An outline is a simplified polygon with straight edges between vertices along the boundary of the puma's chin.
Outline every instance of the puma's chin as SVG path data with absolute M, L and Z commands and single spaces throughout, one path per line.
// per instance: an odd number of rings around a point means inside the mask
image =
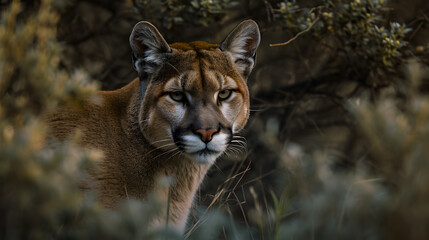
M 211 164 L 215 162 L 218 157 L 223 153 L 221 152 L 217 152 L 209 150 L 204 150 L 191 154 L 189 154 L 190 158 L 194 160 L 196 163 L 201 164 Z

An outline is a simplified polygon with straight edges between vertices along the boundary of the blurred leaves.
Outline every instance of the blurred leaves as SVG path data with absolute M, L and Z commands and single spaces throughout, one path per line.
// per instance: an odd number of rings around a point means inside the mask
M 2 15 L 0 30 L 0 38 L 1 42 L 0 55 L 0 96 L 2 113 L 12 120 L 17 124 L 22 121 L 23 114 L 29 111 L 34 114 L 39 114 L 43 111 L 49 111 L 62 104 L 78 105 L 81 100 L 87 98 L 96 91 L 97 85 L 88 81 L 86 75 L 82 72 L 77 72 L 72 75 L 70 81 L 69 76 L 66 72 L 59 69 L 61 47 L 56 41 L 56 24 L 58 20 L 58 15 L 54 13 L 48 1 L 43 1 L 38 14 L 30 21 L 28 21 L 24 24 L 16 19 L 20 9 L 20 2 L 14 0 L 8 13 Z
M 139 12 L 143 15 L 149 16 L 163 23 L 166 28 L 170 28 L 175 25 L 191 24 L 207 26 L 223 18 L 229 9 L 238 4 L 238 1 L 228 0 L 194 0 L 190 1 L 176 0 L 165 0 L 161 1 L 145 0 L 135 0 L 134 5 Z
M 367 0 L 339 1 L 325 0 L 322 5 L 311 8 L 300 8 L 296 1 L 283 1 L 279 3 L 279 8 L 275 10 L 275 17 L 280 20 L 285 28 L 298 32 L 310 28 L 314 37 L 321 39 L 331 37 L 331 51 L 344 58 L 343 65 L 349 64 L 349 68 L 353 71 L 353 75 L 366 83 L 376 86 L 385 83 L 377 79 L 389 72 L 393 72 L 400 62 L 401 52 L 407 44 L 404 36 L 412 30 L 403 25 L 394 22 L 387 26 L 386 22 L 382 15 L 386 8 L 383 0 Z
M 429 68 L 417 60 L 412 60 L 407 65 L 400 91 L 407 92 L 407 98 L 398 98 L 393 94 L 385 94 L 374 102 L 364 96 L 356 100 L 350 100 L 347 108 L 350 112 L 358 133 L 357 144 L 362 152 L 354 168 L 338 170 L 332 166 L 341 161 L 341 155 L 333 149 L 320 149 L 307 153 L 301 146 L 294 143 L 286 143 L 281 154 L 282 160 L 281 165 L 288 177 L 287 196 L 284 191 L 279 197 L 273 196 L 274 204 L 268 210 L 276 213 L 274 218 L 263 214 L 258 217 L 266 220 L 264 225 L 259 227 L 269 239 L 274 238 L 271 233 L 281 234 L 275 239 L 307 239 L 317 237 L 317 239 L 425 239 L 429 234 L 426 225 L 429 220 L 427 203 L 429 199 L 429 178 L 427 172 L 429 168 L 428 156 L 429 142 L 429 97 L 421 93 L 421 81 L 429 72 Z M 292 198 L 292 205 L 287 205 L 279 210 L 279 203 L 287 198 Z M 274 225 L 280 225 L 280 231 L 273 229 L 269 219 L 275 219 Z

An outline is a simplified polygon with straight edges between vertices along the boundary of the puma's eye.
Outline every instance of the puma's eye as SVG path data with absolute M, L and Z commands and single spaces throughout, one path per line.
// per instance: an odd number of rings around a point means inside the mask
M 169 95 L 174 101 L 180 102 L 184 102 L 185 98 L 185 96 L 183 92 L 177 91 L 173 91 L 175 92 L 170 92 Z
M 225 89 L 225 90 L 220 91 L 218 95 L 219 100 L 222 101 L 227 99 L 231 96 L 232 92 L 232 90 Z

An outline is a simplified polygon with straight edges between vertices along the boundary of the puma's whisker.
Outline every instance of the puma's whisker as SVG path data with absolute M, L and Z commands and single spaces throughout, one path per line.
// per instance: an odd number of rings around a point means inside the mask
M 157 150 L 159 150 L 163 148 L 171 146 L 175 146 L 177 144 L 173 143 L 167 143 L 169 144 L 165 144 L 161 146 L 157 147 L 153 149 L 147 153 L 146 154 L 148 155 Z
M 171 141 L 171 138 L 165 138 L 167 139 L 163 139 L 152 142 L 152 145 L 160 142 Z
M 247 145 L 245 141 L 239 140 L 232 140 L 231 143 L 236 143 L 243 146 L 244 147 L 248 146 Z
M 167 161 L 172 158 L 178 154 L 180 155 L 181 151 L 179 149 L 175 149 L 178 151 L 172 155 L 168 158 L 165 160 Z
M 167 157 L 169 153 L 180 150 L 176 147 L 176 148 L 170 150 L 166 152 L 164 152 L 160 154 L 159 154 L 156 156 L 151 159 L 154 160 L 158 158 L 167 154 Z

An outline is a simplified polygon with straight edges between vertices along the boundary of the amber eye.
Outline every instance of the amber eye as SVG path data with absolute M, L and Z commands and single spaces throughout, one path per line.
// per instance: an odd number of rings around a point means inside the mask
M 220 91 L 218 95 L 219 100 L 222 101 L 227 99 L 231 96 L 232 92 L 232 90 L 225 89 L 225 90 Z
M 169 95 L 174 101 L 180 102 L 184 102 L 185 100 L 185 96 L 183 92 L 177 91 L 173 91 L 175 92 L 170 92 Z

